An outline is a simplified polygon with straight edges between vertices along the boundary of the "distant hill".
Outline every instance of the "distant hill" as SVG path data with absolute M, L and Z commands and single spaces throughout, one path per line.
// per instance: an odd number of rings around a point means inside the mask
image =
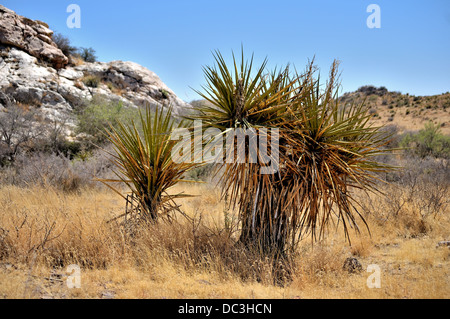
M 369 112 L 373 115 L 373 122 L 378 125 L 396 125 L 399 133 L 410 131 L 418 131 L 424 128 L 425 124 L 431 121 L 435 124 L 440 125 L 443 134 L 450 135 L 450 92 L 431 96 L 415 96 L 398 92 L 390 92 L 384 87 L 377 87 L 369 85 L 358 88 L 358 91 L 344 93 L 339 99 L 340 103 L 347 104 L 364 102 L 370 108 Z M 204 100 L 191 101 L 192 106 L 196 106 L 207 102 Z
M 370 108 L 370 113 L 373 114 L 373 121 L 378 124 L 392 124 L 398 126 L 399 132 L 410 131 L 416 131 L 422 129 L 427 122 L 431 121 L 435 124 L 441 125 L 442 132 L 447 135 L 450 135 L 450 94 L 449 92 L 438 95 L 428 96 L 415 96 L 398 92 L 390 92 L 384 87 L 376 87 L 368 85 L 360 88 L 356 91 L 343 94 L 339 99 L 341 103 L 360 103 L 365 100 L 366 105 Z

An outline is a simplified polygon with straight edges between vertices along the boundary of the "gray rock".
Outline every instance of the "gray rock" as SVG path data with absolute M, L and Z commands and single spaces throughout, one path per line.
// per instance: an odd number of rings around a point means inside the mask
M 450 247 L 450 241 L 441 241 L 437 243 L 436 247 Z
M 58 75 L 69 80 L 75 80 L 79 79 L 83 77 L 83 72 L 79 71 L 76 70 L 70 67 L 67 67 L 67 68 L 59 70 Z
M 18 102 L 29 105 L 36 106 L 40 106 L 43 96 L 43 90 L 39 88 L 34 87 L 22 86 L 18 86 L 15 90 L 12 96 Z
M 362 267 L 361 263 L 357 259 L 353 257 L 350 257 L 346 259 L 342 268 L 350 273 L 362 272 Z
M 101 295 L 101 299 L 113 299 L 115 298 L 115 294 L 117 294 L 113 291 L 110 291 L 106 290 L 108 291 L 103 291 Z
M 182 113 L 184 109 L 192 107 L 190 105 L 179 98 L 176 95 L 155 73 L 144 67 L 133 62 L 115 61 L 107 63 L 98 62 L 94 63 L 86 63 L 80 66 L 75 67 L 74 70 L 83 72 L 86 76 L 91 75 L 96 76 L 101 79 L 106 83 L 110 83 L 115 87 L 124 91 L 122 95 L 126 99 L 137 106 L 148 104 L 173 105 L 174 113 L 178 114 Z M 98 89 L 93 92 L 106 94 Z

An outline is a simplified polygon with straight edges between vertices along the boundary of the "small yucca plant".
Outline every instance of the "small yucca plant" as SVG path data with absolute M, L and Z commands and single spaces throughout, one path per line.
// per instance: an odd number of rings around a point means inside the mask
M 242 228 L 240 240 L 248 246 L 256 247 L 263 252 L 273 252 L 284 255 L 287 248 L 293 248 L 302 234 L 310 233 L 313 239 L 317 239 L 316 231 L 323 235 L 327 225 L 334 221 L 332 216 L 336 214 L 338 223 L 342 221 L 347 238 L 349 225 L 357 227 L 355 215 L 363 216 L 355 208 L 356 201 L 351 195 L 350 188 L 355 187 L 365 190 L 375 190 L 375 173 L 387 168 L 370 159 L 383 152 L 387 137 L 381 133 L 380 128 L 370 126 L 368 110 L 362 105 L 344 108 L 337 103 L 337 62 L 333 65 L 328 83 L 323 87 L 315 76 L 315 68 L 312 61 L 304 73 L 291 75 L 288 68 L 265 75 L 266 61 L 252 74 L 253 59 L 247 64 L 242 56 L 240 68 L 233 55 L 233 70 L 229 70 L 221 54 L 217 52 L 215 56 L 217 66 L 203 69 L 208 83 L 204 88 L 205 92 L 197 92 L 213 106 L 200 106 L 194 118 L 203 121 L 204 127 L 256 129 L 258 137 L 270 140 L 263 129 L 279 129 L 279 171 L 272 174 L 262 174 L 262 164 L 247 161 L 243 163 L 224 163 L 220 166 L 224 195 L 228 192 L 232 201 L 238 207 Z
M 194 163 L 176 163 L 172 161 L 171 154 L 176 142 L 170 139 L 173 130 L 184 126 L 183 122 L 176 122 L 171 116 L 172 107 L 164 111 L 162 107 L 157 107 L 153 116 L 150 107 L 139 111 L 140 117 L 139 123 L 132 122 L 130 126 L 120 123 L 108 133 L 108 137 L 114 147 L 115 153 L 111 153 L 116 169 L 115 173 L 118 179 L 107 179 L 101 180 L 126 199 L 120 190 L 110 185 L 112 183 L 125 183 L 130 189 L 132 193 L 138 200 L 143 220 L 152 221 L 157 220 L 159 216 L 166 215 L 178 208 L 173 199 L 188 196 L 181 194 L 169 195 L 168 190 L 177 183 L 184 180 L 183 176 L 186 171 L 198 165 Z

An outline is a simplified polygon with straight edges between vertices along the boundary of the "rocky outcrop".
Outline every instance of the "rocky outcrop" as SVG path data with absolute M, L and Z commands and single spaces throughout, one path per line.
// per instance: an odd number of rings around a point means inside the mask
M 39 63 L 37 58 L 25 52 L 14 47 L 0 47 L 0 89 L 2 97 L 0 108 L 7 107 L 12 103 L 20 103 L 41 109 L 44 115 L 51 117 L 66 115 L 70 115 L 72 107 L 63 97 L 59 92 L 59 78 L 57 70 L 43 64 Z
M 87 63 L 83 65 L 71 68 L 67 68 L 59 72 L 61 76 L 69 80 L 80 80 L 80 75 L 87 76 L 93 76 L 100 81 L 99 88 L 93 92 L 109 95 L 112 92 L 119 96 L 122 101 L 129 104 L 133 104 L 138 106 L 159 104 L 172 105 L 176 114 L 180 113 L 186 108 L 191 106 L 178 98 L 172 90 L 165 85 L 155 73 L 140 65 L 133 62 L 113 61 L 108 63 L 97 62 L 95 63 Z
M 122 101 L 125 106 L 136 107 L 147 105 L 172 105 L 174 113 L 179 114 L 191 106 L 178 98 L 172 90 L 165 85 L 155 73 L 136 63 L 122 61 L 86 63 L 75 66 L 66 65 L 68 60 L 51 40 L 52 32 L 43 22 L 33 21 L 17 15 L 12 11 L 0 5 L 0 72 L 0 110 L 12 103 L 19 103 L 39 108 L 45 117 L 51 119 L 65 118 L 66 123 L 70 123 L 73 118 L 73 110 L 95 96 L 101 96 L 108 100 L 117 101 Z
M 178 98 L 172 90 L 165 85 L 155 73 L 133 62 L 114 61 L 107 63 L 102 62 L 88 63 L 72 67 L 66 67 L 58 70 L 40 63 L 38 59 L 21 50 L 14 47 L 0 47 L 0 90 L 18 102 L 48 108 L 70 110 L 85 100 L 89 100 L 96 95 L 101 95 L 110 100 L 120 100 L 125 104 L 131 106 L 155 105 L 160 104 L 173 105 L 175 113 L 179 113 L 190 105 Z
M 68 63 L 68 59 L 52 40 L 53 33 L 44 22 L 35 21 L 18 15 L 14 12 L 0 5 L 0 43 L 6 45 L 15 47 L 20 49 L 39 59 L 50 62 L 55 68 L 60 68 L 64 66 Z

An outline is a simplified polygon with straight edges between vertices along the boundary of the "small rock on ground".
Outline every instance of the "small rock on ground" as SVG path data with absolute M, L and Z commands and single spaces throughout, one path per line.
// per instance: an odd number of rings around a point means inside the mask
M 350 273 L 362 272 L 362 267 L 361 263 L 357 259 L 353 257 L 350 257 L 346 259 L 343 266 L 343 269 L 348 271 Z

